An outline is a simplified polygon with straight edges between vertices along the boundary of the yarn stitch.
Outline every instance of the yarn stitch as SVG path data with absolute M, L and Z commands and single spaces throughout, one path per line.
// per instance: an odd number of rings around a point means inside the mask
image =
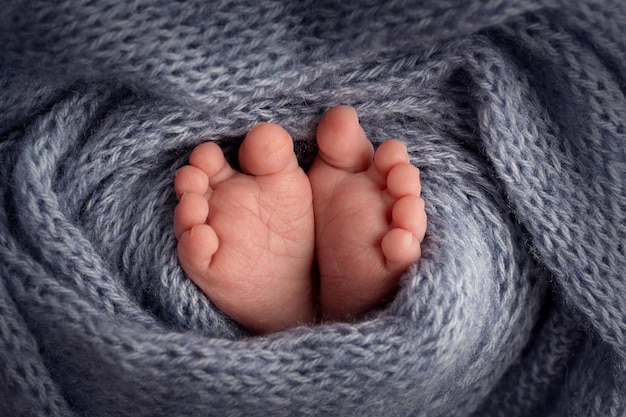
M 213 1 L 117 0 L 0 0 L 0 361 L 0 416 L 466 416 L 626 416 L 626 3 L 622 0 L 444 0 L 440 1 L 222 0 Z M 336 104 L 354 105 L 369 137 L 376 143 L 393 136 L 407 143 L 412 163 L 420 168 L 429 223 L 421 260 L 402 277 L 400 290 L 389 304 L 358 321 L 297 328 L 269 336 L 253 337 L 214 307 L 182 272 L 176 257 L 172 221 L 174 205 L 173 176 L 197 144 L 216 140 L 232 160 L 245 133 L 258 121 L 281 123 L 293 136 L 299 160 L 306 169 L 315 154 L 314 130 L 322 112 Z

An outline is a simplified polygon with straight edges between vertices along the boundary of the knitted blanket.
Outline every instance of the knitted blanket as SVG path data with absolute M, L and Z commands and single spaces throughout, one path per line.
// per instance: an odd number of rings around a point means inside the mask
M 363 1 L 356 2 L 255 0 L 251 1 L 79 0 L 1 0 L 0 23 L 0 416 L 9 416 L 603 416 L 626 416 L 626 4 L 623 0 Z M 407 144 L 412 162 L 420 168 L 429 223 L 421 260 L 402 276 L 399 292 L 385 306 L 356 321 L 297 328 L 267 336 L 251 336 L 213 306 L 185 275 L 177 261 L 173 231 L 174 174 L 199 142 L 217 141 L 231 159 L 248 129 L 260 120 L 279 123 L 292 134 L 301 166 L 308 167 L 316 153 L 314 131 L 322 113 L 335 104 L 352 104 L 373 143 L 395 136 Z

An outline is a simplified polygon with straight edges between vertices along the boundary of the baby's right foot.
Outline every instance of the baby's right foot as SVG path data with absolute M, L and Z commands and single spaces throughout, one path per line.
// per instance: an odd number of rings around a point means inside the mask
M 285 130 L 275 124 L 259 124 L 249 132 L 239 150 L 239 161 L 244 173 L 238 172 L 229 165 L 218 145 L 210 142 L 199 145 L 190 155 L 190 164 L 178 170 L 174 186 L 180 201 L 175 211 L 174 226 L 178 244 L 177 250 L 180 263 L 187 274 L 221 310 L 250 330 L 259 333 L 277 331 L 300 324 L 311 324 L 315 318 L 314 292 L 312 274 L 314 243 L 314 228 L 310 185 L 307 176 L 298 165 L 291 138 Z
M 396 291 L 400 275 L 421 256 L 420 246 L 425 234 L 426 218 L 423 201 L 420 197 L 419 170 L 409 163 L 406 147 L 398 140 L 389 140 L 382 144 L 375 154 L 372 146 L 358 122 L 356 112 L 351 107 L 339 106 L 328 111 L 318 125 L 317 136 L 319 154 L 308 173 L 312 188 L 316 231 L 316 243 L 317 259 L 320 272 L 320 308 L 323 320 L 343 320 L 360 315 L 377 306 Z

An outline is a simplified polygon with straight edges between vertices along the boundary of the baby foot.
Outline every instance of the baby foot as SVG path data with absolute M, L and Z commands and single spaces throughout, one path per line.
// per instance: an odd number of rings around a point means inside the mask
M 392 139 L 385 142 L 375 152 L 359 123 L 355 110 L 343 105 L 327 111 L 318 125 L 317 134 L 319 153 L 308 173 L 312 188 L 316 231 L 316 247 L 320 278 L 320 306 L 322 318 L 328 320 L 345 320 L 363 313 L 377 306 L 395 293 L 400 275 L 421 256 L 420 246 L 425 234 L 426 218 L 423 201 L 420 197 L 419 169 L 410 164 L 406 148 L 400 141 Z
M 298 165 L 291 136 L 278 125 L 264 123 L 256 126 L 248 133 L 239 150 L 239 160 L 243 173 L 237 171 L 228 164 L 219 146 L 211 142 L 204 143 L 195 148 L 190 156 L 189 165 L 182 167 L 177 173 L 174 185 L 179 201 L 174 213 L 174 227 L 178 243 L 177 252 L 182 267 L 189 276 L 222 311 L 251 331 L 263 333 L 281 330 L 298 324 L 313 322 L 315 314 L 315 299 L 312 272 L 314 253 L 314 223 L 311 190 L 307 176 Z

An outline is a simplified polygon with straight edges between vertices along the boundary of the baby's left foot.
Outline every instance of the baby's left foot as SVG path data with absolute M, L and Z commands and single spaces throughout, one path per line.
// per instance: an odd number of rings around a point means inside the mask
M 339 106 L 328 111 L 320 121 L 317 131 L 319 154 L 308 173 L 312 188 L 316 231 L 317 258 L 320 274 L 320 308 L 323 320 L 344 320 L 361 314 L 377 306 L 396 292 L 399 276 L 421 256 L 420 246 L 425 234 L 426 218 L 423 201 L 420 197 L 419 170 L 410 164 L 406 148 L 399 140 L 389 140 L 383 143 L 375 153 L 358 121 L 356 113 L 351 107 Z

